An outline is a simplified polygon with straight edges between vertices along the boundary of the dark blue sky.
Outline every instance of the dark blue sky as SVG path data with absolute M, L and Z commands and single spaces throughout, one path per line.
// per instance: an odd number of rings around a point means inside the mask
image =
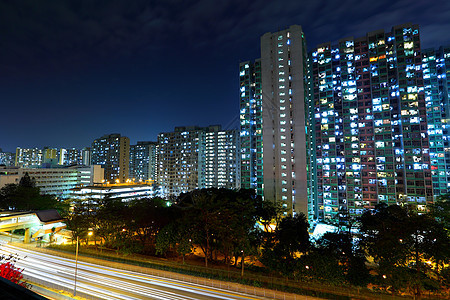
M 336 1 L 332 0 L 298 1 L 248 1 L 244 0 L 218 1 L 211 0 L 189 1 L 170 0 L 158 1 L 79 0 L 73 1 L 30 1 L 0 0 L 0 149 L 13 152 L 16 147 L 88 147 L 92 140 L 104 134 L 116 132 L 129 137 L 133 143 L 139 140 L 155 140 L 158 132 L 171 131 L 175 126 L 220 124 L 224 127 L 237 127 L 238 107 L 238 63 L 259 57 L 259 39 L 262 34 L 296 24 L 303 27 L 309 47 L 348 36 L 362 36 L 368 31 L 380 29 L 389 30 L 393 25 L 411 22 L 420 24 L 422 47 L 435 47 L 450 43 L 450 1 L 369 0 Z

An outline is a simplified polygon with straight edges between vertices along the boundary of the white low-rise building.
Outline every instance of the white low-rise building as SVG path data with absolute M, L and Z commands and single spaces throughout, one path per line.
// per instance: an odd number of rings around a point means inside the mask
M 62 198 L 67 198 L 69 195 L 72 188 L 84 186 L 88 186 L 100 183 L 104 180 L 103 171 L 100 165 L 94 165 L 92 166 L 76 166 L 52 168 L 29 168 L 7 167 L 0 167 L 0 188 L 1 188 L 8 184 L 18 184 L 23 176 L 27 173 L 35 182 L 36 187 L 39 187 L 42 194 L 52 194 Z
M 149 198 L 154 196 L 153 185 L 136 183 L 137 184 L 104 184 L 93 186 L 88 186 L 73 188 L 70 195 L 70 198 L 75 199 L 79 199 L 83 200 L 88 199 L 102 199 L 108 197 L 111 199 L 116 199 L 118 198 L 127 201 L 140 198 Z

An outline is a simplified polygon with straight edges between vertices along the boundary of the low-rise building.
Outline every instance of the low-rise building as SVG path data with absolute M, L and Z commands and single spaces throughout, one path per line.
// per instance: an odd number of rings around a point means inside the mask
M 147 184 L 133 183 L 127 184 L 104 184 L 72 188 L 70 195 L 70 199 L 77 199 L 81 200 L 92 199 L 103 199 L 107 197 L 111 199 L 122 199 L 122 201 L 129 201 L 135 199 L 148 197 L 149 198 L 154 196 L 154 191 L 152 185 Z
M 36 187 L 39 187 L 42 194 L 52 194 L 65 199 L 69 194 L 71 189 L 78 186 L 87 186 L 102 182 L 104 180 L 103 173 L 103 169 L 98 165 L 94 165 L 92 166 L 76 166 L 52 168 L 30 168 L 6 167 L 0 167 L 0 188 L 8 184 L 18 184 L 21 178 L 27 173 L 35 182 Z

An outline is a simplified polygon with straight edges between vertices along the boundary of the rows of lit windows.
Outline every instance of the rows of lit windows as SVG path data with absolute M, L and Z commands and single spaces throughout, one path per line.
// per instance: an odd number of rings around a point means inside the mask
M 309 90 L 310 98 L 311 130 L 314 138 L 309 143 L 316 146 L 311 149 L 317 159 L 311 161 L 310 170 L 316 170 L 317 176 L 310 176 L 309 191 L 316 191 L 314 197 L 309 200 L 315 203 L 310 206 L 314 217 L 330 219 L 342 208 L 357 212 L 356 207 L 371 207 L 378 201 L 396 201 L 403 200 L 412 201 L 430 199 L 432 195 L 428 178 L 429 174 L 428 140 L 424 110 L 424 88 L 420 79 L 422 69 L 418 44 L 418 30 L 409 28 L 396 28 L 393 33 L 375 33 L 363 39 L 342 41 L 338 46 L 325 45 L 312 52 L 310 59 L 312 84 Z M 413 146 L 418 146 L 426 150 L 412 155 L 402 149 Z M 407 180 L 412 173 L 415 179 Z

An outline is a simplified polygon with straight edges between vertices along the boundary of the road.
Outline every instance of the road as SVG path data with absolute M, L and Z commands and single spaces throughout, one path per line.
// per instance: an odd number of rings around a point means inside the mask
M 183 300 L 206 299 L 266 299 L 260 297 L 252 296 L 196 284 L 154 276 L 146 274 L 122 270 L 78 261 L 77 282 L 77 292 L 104 299 L 164 299 Z M 0 254 L 18 254 L 20 258 L 15 267 L 24 268 L 24 276 L 59 285 L 71 290 L 74 288 L 75 260 L 53 256 L 10 245 L 5 243 L 0 243 Z

